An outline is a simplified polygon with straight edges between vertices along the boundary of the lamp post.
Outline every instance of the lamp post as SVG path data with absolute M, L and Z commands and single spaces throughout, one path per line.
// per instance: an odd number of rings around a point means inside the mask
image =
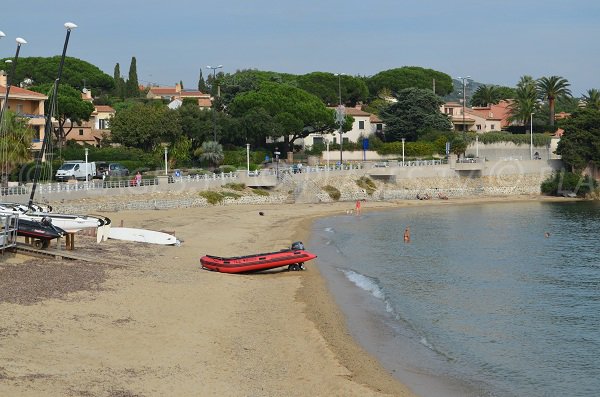
M 466 81 L 472 77 L 469 76 L 465 76 L 467 77 L 457 77 L 462 80 L 463 92 L 462 113 L 463 129 L 463 133 L 466 132 L 465 116 L 466 104 Z
M 278 171 L 279 165 L 279 158 L 280 152 L 278 151 L 278 147 L 275 147 L 275 152 L 274 152 L 276 159 L 276 179 L 279 180 L 279 175 Z
M 328 139 L 326 139 L 326 143 L 327 157 L 327 170 L 329 171 L 330 162 L 329 145 L 330 143 Z
M 249 161 L 250 157 L 249 155 L 250 149 L 250 144 L 248 143 L 246 144 L 247 154 L 247 176 L 251 175 L 250 174 L 250 167 L 249 169 L 250 159 Z
M 480 157 L 479 156 L 478 145 L 479 141 L 478 139 L 478 135 L 476 135 L 476 158 Z
M 168 175 L 168 148 L 166 147 L 164 147 L 164 152 L 165 170 L 165 175 Z
M 217 142 L 217 138 L 216 119 L 216 107 L 213 99 L 213 129 L 214 141 Z M 214 85 L 216 81 L 216 70 L 223 67 L 223 65 L 213 66 L 207 65 L 207 68 L 213 71 L 213 80 L 212 84 Z M 213 94 L 216 96 L 216 93 Z
M 7 77 L 7 82 L 5 96 L 3 104 L 2 102 L 2 107 L 0 111 L 0 126 L 2 126 L 2 120 L 6 109 L 8 105 L 8 100 L 11 88 L 11 80 L 15 73 L 16 68 L 21 46 L 28 42 L 22 38 L 16 38 L 17 47 L 15 55 L 14 62 L 12 62 L 11 72 Z M 0 38 L 5 37 L 4 33 L 0 31 Z M 8 60 L 5 62 L 9 63 Z
M 342 136 L 343 130 L 343 126 L 345 119 L 345 109 L 342 103 L 341 92 L 341 77 L 345 73 L 337 73 L 333 75 L 338 76 L 338 84 L 339 104 L 336 110 L 336 120 L 339 125 L 340 147 L 340 167 L 343 167 L 343 140 Z
M 39 165 L 45 153 L 46 148 L 52 132 L 52 117 L 56 110 L 57 102 L 58 90 L 62 73 L 65 58 L 71 32 L 73 29 L 77 28 L 77 25 L 71 22 L 63 24 L 67 31 L 58 70 L 57 77 L 54 82 L 48 114 L 46 117 L 44 131 L 44 137 L 38 157 L 36 161 L 37 165 L 35 169 L 32 187 L 28 204 L 29 208 L 32 205 L 38 179 L 39 179 L 41 167 Z
M 530 116 L 530 160 L 533 160 L 533 117 L 534 113 L 531 113 Z
M 89 167 L 88 160 L 88 156 L 89 150 L 87 147 L 83 150 L 85 151 L 85 155 L 86 173 L 86 184 L 88 181 Z
M 402 165 L 404 168 L 405 162 L 405 138 L 402 138 Z

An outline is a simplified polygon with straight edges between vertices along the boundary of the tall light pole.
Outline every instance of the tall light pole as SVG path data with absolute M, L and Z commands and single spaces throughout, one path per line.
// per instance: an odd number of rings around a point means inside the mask
M 463 101 L 462 104 L 463 133 L 466 132 L 465 114 L 466 106 L 466 81 L 472 77 L 469 76 L 465 76 L 467 77 L 457 77 L 462 80 Z
M 326 139 L 326 143 L 327 159 L 327 170 L 329 171 L 330 162 L 329 147 L 329 143 L 330 145 L 329 139 Z
M 2 122 L 5 111 L 8 105 L 8 101 L 9 95 L 11 88 L 11 80 L 15 73 L 17 63 L 20 51 L 21 46 L 28 42 L 22 38 L 16 38 L 17 45 L 16 52 L 14 60 L 12 63 L 11 71 L 7 78 L 7 83 L 4 101 L 1 108 L 0 113 L 0 127 L 2 126 Z M 0 31 L 0 37 L 6 37 L 4 33 Z
M 534 113 L 531 113 L 530 116 L 530 160 L 533 160 L 533 117 Z
M 28 204 L 31 208 L 35 193 L 37 182 L 39 178 L 41 168 L 40 163 L 44 156 L 47 145 L 52 133 L 52 117 L 56 110 L 58 91 L 67 49 L 71 31 L 78 26 L 72 22 L 68 22 L 63 25 L 67 30 L 57 76 L 54 83 L 53 89 L 51 94 L 50 107 L 46 116 L 44 132 L 44 137 L 42 144 L 36 163 L 32 187 Z
M 249 154 L 250 150 L 250 144 L 248 143 L 246 144 L 247 154 L 247 176 L 251 175 L 250 174 L 249 163 L 250 165 L 250 158 Z
M 405 162 L 405 138 L 402 138 L 402 165 L 404 168 Z
M 168 148 L 166 147 L 164 147 L 164 152 L 165 170 L 165 175 L 168 175 Z
M 213 129 L 214 141 L 217 142 L 217 137 L 216 118 L 216 107 L 214 99 L 213 100 Z M 212 84 L 214 85 L 216 81 L 216 70 L 223 67 L 223 65 L 213 66 L 207 65 L 207 68 L 213 71 L 213 80 Z M 214 93 L 214 94 L 213 98 L 216 97 L 217 93 Z M 214 88 L 213 91 L 214 92 Z
M 86 184 L 88 181 L 88 176 L 89 170 L 88 157 L 89 149 L 86 147 L 84 150 L 85 154 L 86 174 Z
M 336 110 L 336 120 L 339 125 L 340 147 L 340 167 L 343 167 L 343 140 L 342 136 L 343 130 L 343 126 L 345 119 L 345 108 L 342 103 L 341 92 L 341 77 L 345 73 L 337 73 L 333 75 L 338 76 L 338 84 L 339 104 Z

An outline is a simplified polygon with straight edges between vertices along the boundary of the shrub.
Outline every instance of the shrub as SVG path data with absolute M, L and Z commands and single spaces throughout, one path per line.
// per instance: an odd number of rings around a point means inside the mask
M 252 188 L 253 193 L 260 196 L 269 196 L 270 194 L 269 192 L 263 189 L 257 188 L 253 189 Z
M 243 183 L 228 183 L 224 185 L 224 188 L 226 188 L 237 191 L 242 191 L 245 189 L 246 185 Z
M 367 194 L 371 195 L 376 191 L 377 187 L 374 182 L 369 178 L 364 176 L 357 180 L 356 179 L 356 184 L 367 192 Z
M 200 196 L 206 199 L 209 204 L 215 205 L 221 203 L 223 199 L 223 195 L 218 192 L 212 191 L 203 191 L 199 193 Z
M 241 196 L 241 195 L 236 193 L 230 192 L 222 192 L 220 193 L 223 199 L 224 198 L 232 198 L 236 200 L 240 198 Z
M 541 192 L 548 195 L 559 195 L 559 192 L 566 191 L 575 193 L 579 196 L 584 196 L 588 194 L 596 188 L 598 184 L 593 178 L 569 172 L 555 172 L 541 184 Z
M 340 199 L 341 195 L 340 191 L 336 188 L 330 185 L 327 185 L 323 187 L 323 190 L 328 193 L 328 194 L 333 200 L 337 201 Z

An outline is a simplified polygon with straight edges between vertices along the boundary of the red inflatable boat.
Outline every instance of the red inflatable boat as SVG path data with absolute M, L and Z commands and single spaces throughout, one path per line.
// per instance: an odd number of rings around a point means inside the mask
M 317 257 L 316 255 L 304 250 L 304 246 L 299 242 L 292 244 L 292 248 L 274 252 L 235 257 L 227 257 L 227 258 L 208 255 L 203 256 L 200 260 L 201 264 L 204 269 L 226 273 L 241 273 L 254 272 L 286 266 L 288 266 L 288 270 L 304 270 L 303 263 Z

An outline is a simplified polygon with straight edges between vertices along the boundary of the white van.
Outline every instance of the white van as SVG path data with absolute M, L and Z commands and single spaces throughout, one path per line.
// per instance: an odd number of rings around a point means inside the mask
M 86 180 L 86 175 L 89 182 L 96 174 L 96 162 L 91 162 L 85 163 L 84 161 L 78 160 L 74 160 L 65 162 L 57 171 L 54 178 L 58 181 L 79 180 Z

